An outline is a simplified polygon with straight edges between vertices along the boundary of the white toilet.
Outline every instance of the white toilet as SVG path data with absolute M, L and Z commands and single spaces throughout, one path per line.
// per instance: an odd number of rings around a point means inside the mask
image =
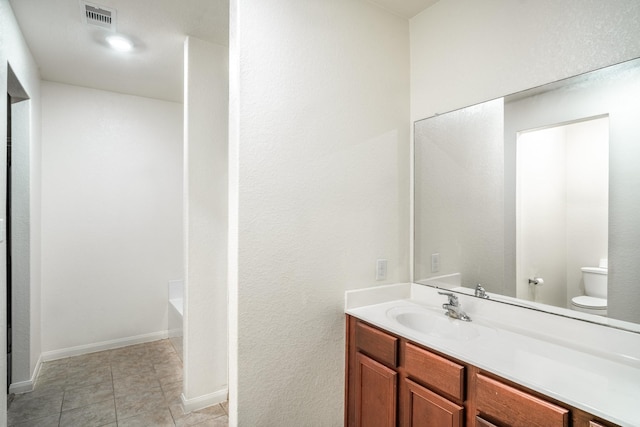
M 600 267 L 585 267 L 581 268 L 585 287 L 585 295 L 572 298 L 571 309 L 582 312 L 604 316 L 607 316 L 607 275 L 608 271 L 605 261 L 604 265 L 601 261 Z

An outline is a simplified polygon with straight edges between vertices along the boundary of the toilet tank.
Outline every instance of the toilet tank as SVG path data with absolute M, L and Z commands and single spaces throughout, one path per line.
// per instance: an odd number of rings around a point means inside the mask
M 585 295 L 607 299 L 607 275 L 608 271 L 606 268 L 596 267 L 582 267 L 582 272 L 585 288 Z

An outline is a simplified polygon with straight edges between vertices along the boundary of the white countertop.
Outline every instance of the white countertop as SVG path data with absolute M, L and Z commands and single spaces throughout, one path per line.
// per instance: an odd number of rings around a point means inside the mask
M 473 320 L 467 325 L 460 325 L 461 321 L 447 318 L 441 306 L 446 301 L 445 297 L 437 294 L 437 289 L 417 284 L 400 284 L 346 292 L 346 313 L 390 332 L 468 363 L 622 426 L 640 427 L 640 334 L 623 331 L 467 296 L 459 295 L 462 307 Z M 440 336 L 436 333 L 422 333 L 401 324 L 388 314 L 397 311 L 425 311 L 438 316 L 441 312 L 444 320 L 437 322 L 445 328 L 466 331 L 462 339 Z

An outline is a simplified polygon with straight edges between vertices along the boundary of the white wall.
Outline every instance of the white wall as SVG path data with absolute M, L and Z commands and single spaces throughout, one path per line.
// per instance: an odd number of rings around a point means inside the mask
M 228 49 L 189 36 L 185 43 L 184 162 L 184 238 L 185 274 L 184 353 L 184 389 L 183 402 L 186 409 L 196 409 L 204 405 L 225 401 L 227 397 L 227 357 L 228 353 L 227 312 L 227 285 L 228 181 L 227 177 L 228 149 Z
M 640 2 L 633 0 L 611 0 L 606 2 L 595 0 L 525 0 L 521 1 L 501 0 L 442 0 L 410 20 L 411 36 L 411 118 L 415 120 L 487 100 L 594 69 L 640 56 L 640 27 L 637 23 L 640 12 Z
M 42 352 L 56 355 L 76 346 L 89 346 L 101 342 L 167 332 L 167 280 L 182 277 L 182 105 L 168 102 L 48 82 L 42 82 L 42 281 Z
M 231 224 L 230 298 L 231 304 L 230 425 L 311 425 L 334 426 L 343 424 L 344 374 L 344 290 L 407 281 L 409 274 L 409 153 L 408 22 L 363 1 L 251 0 L 231 3 L 231 78 L 230 157 L 231 210 L 238 209 L 238 222 Z M 388 279 L 375 283 L 375 259 L 388 258 Z
M 11 384 L 15 385 L 30 381 L 33 373 L 32 362 L 37 362 L 40 347 L 39 322 L 32 325 L 33 314 L 40 309 L 39 305 L 32 306 L 32 300 L 38 298 L 39 286 L 34 286 L 33 293 L 31 287 L 31 269 L 33 268 L 31 260 L 31 215 L 30 211 L 31 189 L 30 171 L 31 167 L 30 145 L 31 100 L 14 102 L 11 107 L 12 137 L 11 146 L 11 223 L 10 227 L 12 252 L 11 257 L 12 270 L 11 274 L 12 288 L 12 367 Z M 31 337 L 32 328 L 39 332 L 37 336 Z M 37 343 L 32 356 L 31 350 L 32 342 Z M 34 246 L 39 247 L 39 242 L 35 242 Z
M 30 272 L 30 298 L 32 303 L 29 328 L 30 332 L 31 362 L 29 367 L 32 372 L 35 367 L 34 355 L 38 356 L 40 352 L 40 323 L 38 319 L 39 308 L 38 303 L 40 292 L 40 264 L 38 244 L 40 236 L 40 205 L 38 201 L 40 192 L 39 165 L 40 139 L 40 85 L 38 69 L 23 38 L 8 1 L 0 0 L 0 93 L 7 93 L 7 63 L 10 64 L 16 76 L 31 99 L 28 113 L 31 120 L 29 132 L 29 154 L 32 160 L 29 182 L 31 203 L 30 210 L 31 219 L 29 228 L 31 264 L 29 268 Z M 6 186 L 6 145 L 2 144 L 0 150 L 0 212 L 5 212 Z M 6 296 L 3 290 L 0 294 L 0 354 L 6 354 Z M 5 375 L 0 375 L 0 425 L 6 418 L 6 398 L 5 400 L 6 380 Z M 6 102 L 1 102 L 0 107 L 0 141 L 6 141 Z M 6 263 L 0 263 L 0 288 L 6 289 Z M 6 242 L 1 242 L 0 247 L 0 259 L 6 259 Z M 0 372 L 6 372 L 6 357 L 0 357 Z

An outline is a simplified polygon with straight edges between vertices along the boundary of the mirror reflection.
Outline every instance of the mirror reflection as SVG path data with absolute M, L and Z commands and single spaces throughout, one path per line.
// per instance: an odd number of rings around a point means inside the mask
M 414 279 L 419 283 L 444 285 L 472 293 L 479 282 L 494 298 L 589 320 L 607 323 L 611 318 L 640 324 L 640 293 L 636 291 L 636 283 L 640 278 L 640 103 L 640 60 L 634 60 L 512 95 L 418 121 L 415 125 L 415 206 Z

